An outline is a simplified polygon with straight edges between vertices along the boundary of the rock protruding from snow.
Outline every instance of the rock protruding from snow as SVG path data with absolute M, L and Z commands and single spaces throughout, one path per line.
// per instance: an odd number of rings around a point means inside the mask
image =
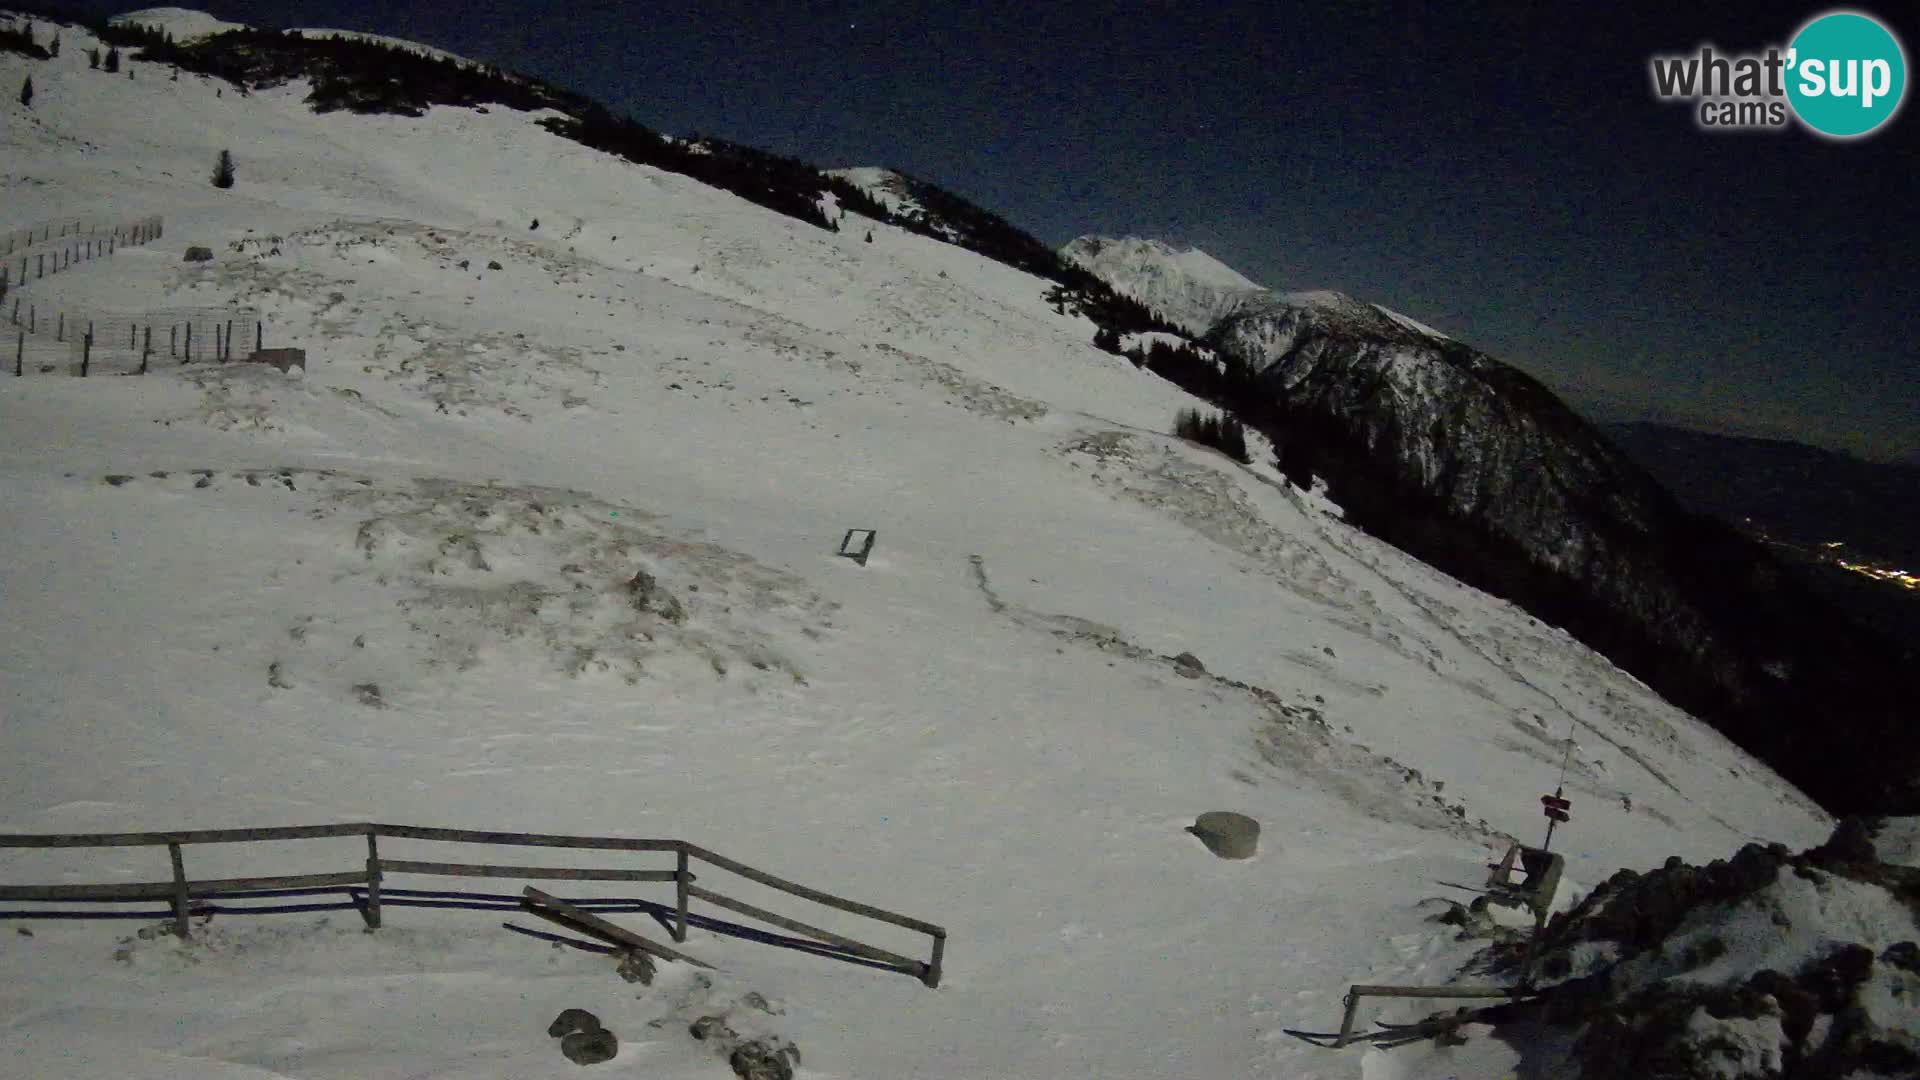
M 561 1012 L 549 1026 L 548 1033 L 550 1037 L 559 1038 L 577 1032 L 589 1032 L 602 1030 L 603 1026 L 598 1017 L 590 1011 L 578 1008 L 567 1008 Z
M 1095 274 L 1115 290 L 1142 303 L 1196 335 L 1204 334 L 1223 318 L 1240 310 L 1269 291 L 1200 249 L 1136 237 L 1111 238 L 1091 235 L 1077 238 L 1061 248 L 1061 257 Z
M 1236 860 L 1250 858 L 1257 853 L 1260 825 L 1258 821 L 1246 815 L 1229 811 L 1210 811 L 1199 815 L 1194 825 L 1187 830 L 1199 838 L 1213 854 L 1224 859 Z
M 611 1031 L 600 1029 L 588 1032 L 577 1032 L 567 1035 L 562 1039 L 561 1048 L 562 1054 L 577 1065 L 599 1064 L 613 1059 L 618 1054 L 618 1039 Z
M 1540 1018 L 1550 1024 L 1575 1028 L 1570 1059 L 1557 1071 L 1584 1080 L 1656 1076 L 1693 1080 L 1772 1080 L 1777 1077 L 1920 1076 L 1920 946 L 1920 871 L 1876 862 L 1861 823 L 1843 822 L 1828 842 L 1795 856 L 1779 845 L 1749 844 L 1732 858 L 1696 868 L 1677 859 L 1644 875 L 1623 869 L 1549 924 L 1542 950 L 1545 991 Z M 1522 943 L 1494 946 L 1495 967 L 1525 951 Z

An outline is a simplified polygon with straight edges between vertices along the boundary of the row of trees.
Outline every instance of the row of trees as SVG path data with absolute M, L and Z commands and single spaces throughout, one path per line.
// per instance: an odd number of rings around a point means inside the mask
M 1174 435 L 1220 450 L 1243 464 L 1251 461 L 1244 425 L 1228 413 L 1204 414 L 1194 409 L 1183 409 L 1177 413 L 1174 428 Z
M 41 46 L 34 36 L 32 24 L 28 23 L 24 28 L 8 26 L 0 26 L 0 51 L 15 52 L 33 59 L 45 60 L 58 55 L 59 35 L 55 34 L 51 48 Z

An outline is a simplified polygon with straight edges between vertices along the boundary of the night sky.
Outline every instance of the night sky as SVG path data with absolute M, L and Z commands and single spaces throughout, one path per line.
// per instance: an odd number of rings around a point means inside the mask
M 270 26 L 336 26 L 411 38 L 578 89 L 664 132 L 714 134 L 826 165 L 895 165 L 960 193 L 1056 245 L 1083 233 L 1136 234 L 1193 242 L 1260 282 L 1279 288 L 1336 288 L 1417 316 L 1538 376 L 1589 415 L 1609 420 L 1650 418 L 1736 433 L 1783 436 L 1881 458 L 1920 454 L 1920 109 L 1912 105 L 1867 140 L 1831 143 L 1800 130 L 1719 135 L 1696 130 L 1688 105 L 1655 101 L 1646 68 L 1650 54 L 1782 45 L 1824 5 L 1502 5 L 1480 13 L 1423 5 L 1180 2 L 1106 6 L 964 0 L 935 5 L 849 2 L 547 3 L 361 0 L 182 2 L 229 18 Z M 1912 59 L 1920 55 L 1920 21 L 1910 3 L 1857 6 L 1892 26 Z

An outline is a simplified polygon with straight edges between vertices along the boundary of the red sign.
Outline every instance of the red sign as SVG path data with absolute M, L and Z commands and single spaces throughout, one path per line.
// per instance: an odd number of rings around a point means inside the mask
M 1555 796 L 1541 796 L 1541 803 L 1551 810 L 1556 810 L 1564 812 L 1570 810 L 1571 805 L 1569 800 Z
M 1564 811 L 1553 808 L 1549 808 L 1544 811 L 1546 817 L 1558 822 L 1565 823 L 1570 822 L 1570 816 Z

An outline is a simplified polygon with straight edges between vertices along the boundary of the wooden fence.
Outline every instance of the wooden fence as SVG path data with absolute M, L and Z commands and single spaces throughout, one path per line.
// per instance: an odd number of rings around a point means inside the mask
M 30 849 L 165 846 L 171 862 L 170 880 L 103 884 L 0 885 L 0 902 L 61 902 L 104 903 L 164 900 L 171 906 L 176 934 L 190 937 L 189 917 L 195 900 L 244 894 L 250 897 L 336 889 L 362 894 L 354 900 L 370 930 L 382 924 L 383 884 L 390 874 L 407 874 L 525 880 L 605 881 L 674 883 L 675 899 L 669 931 L 675 942 L 685 942 L 691 905 L 695 900 L 802 935 L 820 954 L 864 962 L 917 977 L 930 988 L 939 985 L 947 932 L 942 927 L 791 882 L 684 841 L 479 831 L 365 823 L 270 828 L 98 834 L 0 834 L 0 849 Z M 184 849 L 190 845 L 364 836 L 368 853 L 362 866 L 340 872 L 194 880 L 186 872 Z M 690 866 L 695 860 L 769 888 L 850 914 L 931 936 L 930 959 L 917 960 L 781 915 L 697 885 Z M 593 868 L 433 862 L 382 857 L 378 841 L 384 838 L 508 846 L 669 853 L 674 856 L 674 869 Z M 77 912 L 49 912 L 48 917 L 79 917 Z M 387 896 L 386 903 L 406 905 L 409 901 Z
M 0 324 L 11 330 L 0 356 L 17 377 L 32 372 L 65 371 L 82 377 L 100 374 L 147 374 L 154 365 L 163 363 L 222 362 L 249 357 L 264 345 L 264 321 L 260 311 L 250 308 L 181 308 L 129 313 L 76 309 L 48 310 L 40 303 L 16 298 L 0 310 Z
M 93 259 L 110 256 L 120 247 L 142 245 L 164 234 L 164 220 L 159 215 L 122 222 L 98 223 L 74 222 L 0 234 L 0 299 L 4 299 L 8 292 Z

